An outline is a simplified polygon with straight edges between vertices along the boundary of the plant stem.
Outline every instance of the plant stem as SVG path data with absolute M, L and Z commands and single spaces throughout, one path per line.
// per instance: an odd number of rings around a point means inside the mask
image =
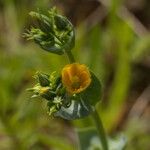
M 70 63 L 74 63 L 75 61 L 75 59 L 71 51 L 65 51 L 66 54 L 68 58 Z
M 97 109 L 95 109 L 92 114 L 92 117 L 95 123 L 95 127 L 96 126 L 99 138 L 100 139 L 103 150 L 108 150 L 108 145 L 106 136 L 103 125 L 102 126 L 102 122 L 99 116 L 97 111 L 95 110 Z
M 102 122 L 99 116 L 97 111 L 95 110 L 97 109 L 95 109 L 92 114 L 93 119 L 95 123 L 99 137 L 103 148 L 103 150 L 108 150 L 108 145 L 106 135 L 103 127 Z M 74 56 L 73 56 L 71 51 L 65 51 L 66 54 L 68 58 L 70 63 L 74 63 L 75 61 Z

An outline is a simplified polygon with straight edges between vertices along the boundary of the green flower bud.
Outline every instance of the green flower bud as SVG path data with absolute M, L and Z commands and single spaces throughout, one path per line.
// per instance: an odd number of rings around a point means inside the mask
M 53 92 L 49 86 L 43 87 L 38 84 L 36 85 L 32 88 L 26 90 L 34 93 L 33 94 L 31 97 L 32 98 L 41 97 L 47 100 L 51 100 L 55 98 L 53 97 L 56 97 L 56 95 L 54 91 Z
M 50 76 L 39 72 L 37 74 L 37 78 L 39 82 L 42 87 L 45 87 L 50 85 L 49 77 Z
M 73 26 L 68 19 L 60 15 L 58 15 L 55 9 L 51 9 L 48 13 L 47 15 L 35 12 L 30 12 L 30 15 L 36 20 L 38 24 L 37 23 L 36 27 L 33 27 L 25 33 L 24 32 L 24 37 L 25 37 L 29 40 L 33 40 L 43 49 L 49 52 L 61 55 L 64 54 L 64 51 L 69 51 L 74 47 L 75 35 L 75 34 Z
M 56 98 L 57 96 L 61 97 L 64 97 L 65 91 L 64 92 L 64 87 L 62 85 L 60 76 L 57 75 L 56 72 L 54 72 L 49 75 L 45 74 L 46 73 L 37 72 L 34 77 L 37 81 L 38 82 L 33 88 L 27 89 L 28 91 L 33 92 L 32 98 L 39 97 L 41 97 L 49 101 L 53 101 L 55 99 L 56 102 Z
M 31 11 L 29 14 L 30 16 L 36 19 L 40 29 L 44 32 L 51 32 L 49 31 L 53 32 L 53 28 L 52 21 L 50 21 L 50 18 L 45 15 L 35 12 Z
M 62 31 L 63 30 L 67 30 L 68 27 L 69 29 L 69 24 L 70 24 L 66 18 L 59 15 L 56 15 L 54 18 L 57 29 Z

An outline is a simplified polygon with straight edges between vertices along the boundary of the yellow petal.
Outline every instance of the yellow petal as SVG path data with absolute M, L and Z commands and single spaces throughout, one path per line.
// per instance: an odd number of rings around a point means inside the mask
M 66 65 L 63 69 L 62 72 L 62 80 L 63 84 L 66 88 L 67 91 L 73 94 L 75 93 L 79 93 L 86 89 L 90 84 L 91 82 L 91 77 L 90 73 L 88 69 L 85 65 L 77 63 L 73 63 L 73 64 Z

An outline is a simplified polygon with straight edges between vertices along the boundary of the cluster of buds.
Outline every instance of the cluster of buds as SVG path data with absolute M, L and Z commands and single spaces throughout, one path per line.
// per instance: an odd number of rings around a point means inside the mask
M 29 40 L 33 40 L 43 49 L 49 52 L 61 55 L 63 54 L 65 50 L 70 50 L 74 47 L 75 39 L 75 34 L 73 26 L 69 20 L 65 17 L 58 14 L 55 8 L 52 8 L 47 14 L 43 14 L 36 12 L 30 12 L 30 16 L 34 18 L 36 23 L 36 25 L 29 30 L 28 29 L 26 33 L 24 33 L 24 37 L 25 37 Z
M 44 99 L 47 100 L 48 112 L 51 115 L 58 111 L 59 111 L 62 106 L 66 108 L 69 107 L 69 100 L 66 104 L 66 98 L 65 89 L 62 84 L 61 82 L 61 78 L 56 75 L 56 72 L 54 72 L 50 75 L 39 72 L 37 72 L 35 76 L 34 76 L 38 83 L 32 88 L 31 88 L 27 90 L 33 92 L 32 98 L 39 97 Z M 65 102 L 64 100 L 65 98 Z

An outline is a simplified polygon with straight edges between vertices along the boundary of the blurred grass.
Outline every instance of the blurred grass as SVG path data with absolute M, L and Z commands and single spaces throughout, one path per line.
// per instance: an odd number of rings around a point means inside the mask
M 22 38 L 22 34 L 25 28 L 29 26 L 30 22 L 28 16 L 28 12 L 40 8 L 42 11 L 48 9 L 52 4 L 47 0 L 42 1 L 38 0 L 29 1 L 29 0 L 8 0 L 4 1 L 0 1 L 0 73 L 0 143 L 0 150 L 8 150 L 12 149 L 17 150 L 25 150 L 29 149 L 34 150 L 42 150 L 46 149 L 61 150 L 76 150 L 76 137 L 72 127 L 72 123 L 76 128 L 87 127 L 93 124 L 90 117 L 70 123 L 59 119 L 52 119 L 47 115 L 45 103 L 41 100 L 31 100 L 30 95 L 25 90 L 34 82 L 32 77 L 37 70 L 50 73 L 55 70 L 60 72 L 62 67 L 67 63 L 65 56 L 56 56 L 43 51 L 34 44 L 26 41 Z M 79 62 L 87 64 L 101 80 L 104 91 L 103 100 L 97 107 L 104 122 L 105 127 L 109 133 L 118 126 L 118 122 L 128 102 L 131 91 L 131 86 L 134 81 L 132 75 L 133 71 L 132 70 L 135 64 L 143 63 L 143 61 L 150 53 L 150 38 L 149 34 L 144 36 L 140 37 L 132 30 L 129 24 L 122 19 L 118 17 L 117 13 L 120 7 L 124 5 L 122 1 L 114 0 L 109 7 L 108 15 L 104 24 L 97 22 L 92 26 L 86 23 L 86 19 L 83 24 L 79 24 L 76 28 L 77 39 L 76 40 L 76 45 L 73 51 Z M 131 124 L 127 119 L 126 124 L 127 124 L 122 131 L 125 131 L 129 138 L 129 142 L 127 150 L 135 150 L 139 149 L 148 150 L 149 145 L 148 143 L 149 137 L 145 131 L 138 135 L 134 129 L 135 125 L 138 121 Z M 132 147 L 136 143 L 139 147 Z M 142 127 L 143 120 L 140 120 Z M 142 147 L 143 143 L 147 146 Z M 148 81 L 147 86 L 150 85 Z M 141 128 L 146 128 L 145 126 Z

